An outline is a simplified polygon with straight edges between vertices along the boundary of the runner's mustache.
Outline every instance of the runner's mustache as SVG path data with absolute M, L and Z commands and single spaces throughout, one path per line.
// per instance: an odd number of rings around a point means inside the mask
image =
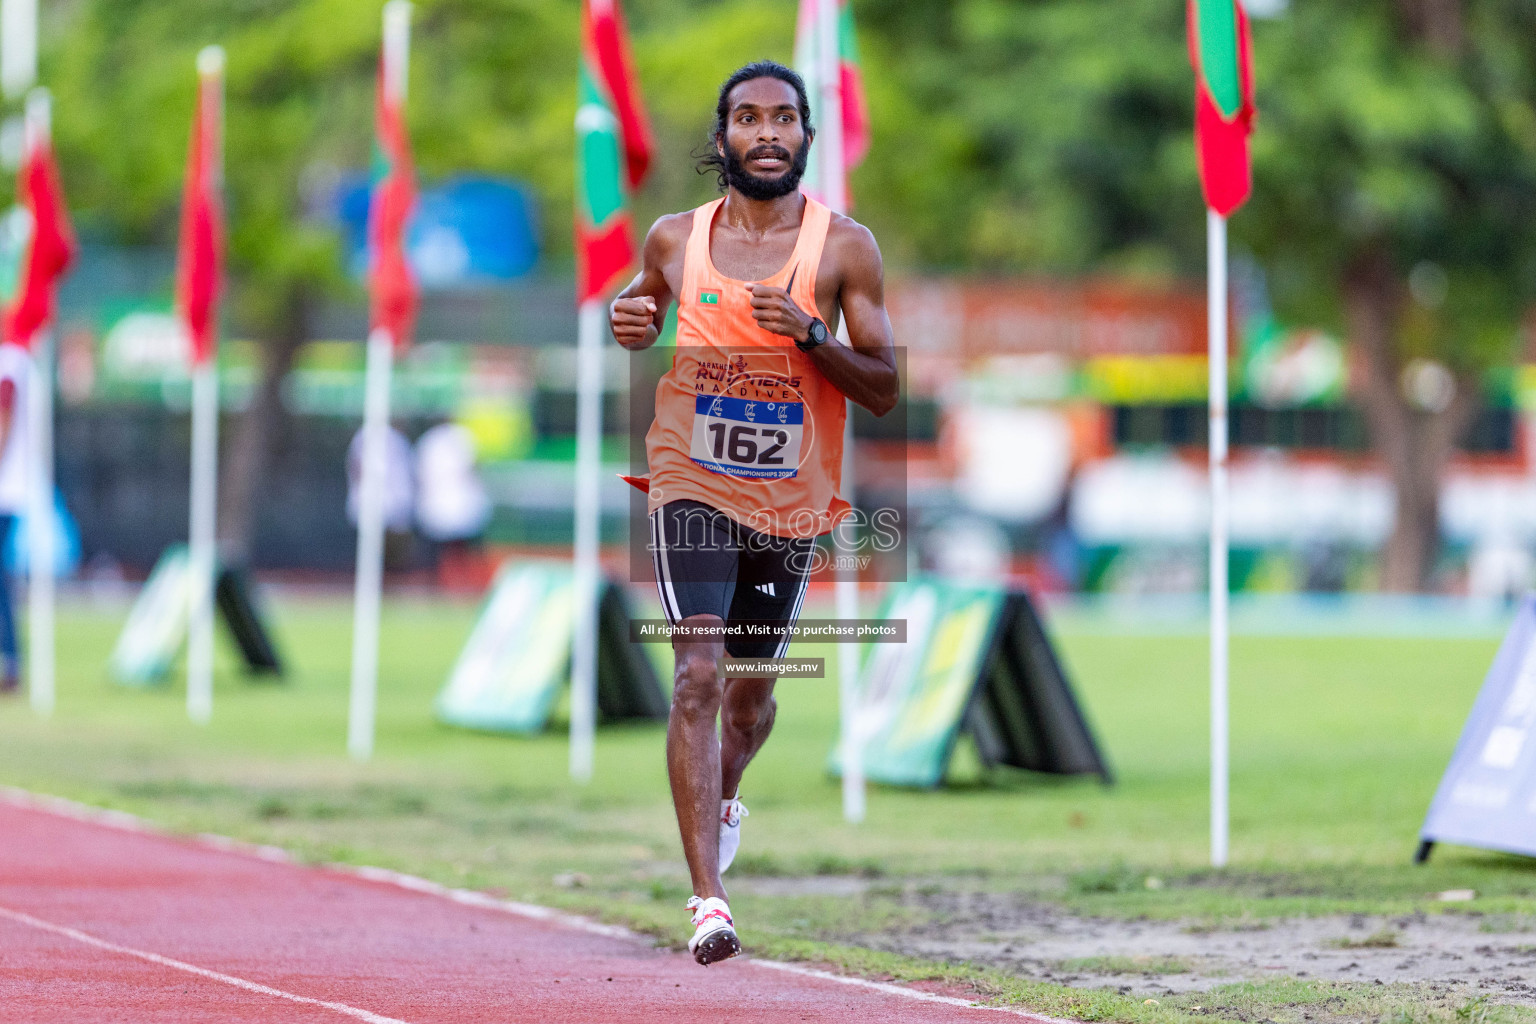
M 766 146 L 752 149 L 747 152 L 745 159 L 749 161 L 766 157 L 776 158 L 788 162 L 791 158 L 790 153 L 781 147 L 773 146 Z

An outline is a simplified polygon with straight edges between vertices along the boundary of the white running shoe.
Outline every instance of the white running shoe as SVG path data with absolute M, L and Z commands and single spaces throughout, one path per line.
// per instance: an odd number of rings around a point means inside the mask
M 693 938 L 688 939 L 688 952 L 693 953 L 693 958 L 705 967 L 728 960 L 742 951 L 742 944 L 736 937 L 736 924 L 731 919 L 731 907 L 717 896 L 702 900 L 698 897 L 689 897 L 688 909 L 693 910 Z
M 726 901 L 716 897 L 705 899 L 693 895 L 687 903 L 687 908 L 693 911 L 692 922 L 696 929 L 687 946 L 699 964 L 705 966 L 736 956 L 742 951 Z
M 719 847 L 718 870 L 723 875 L 733 862 L 740 845 L 740 827 L 742 819 L 750 815 L 747 809 L 738 798 L 721 801 L 721 821 L 719 831 Z

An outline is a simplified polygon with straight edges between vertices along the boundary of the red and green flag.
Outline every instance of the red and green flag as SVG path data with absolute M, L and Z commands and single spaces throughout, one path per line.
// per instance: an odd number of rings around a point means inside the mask
M 1199 169 L 1207 206 L 1225 218 L 1239 208 L 1250 195 L 1252 178 L 1248 144 L 1255 115 L 1250 31 L 1247 17 L 1239 0 L 1187 0 L 1189 46 L 1196 77 L 1196 111 L 1195 132 Z
M 805 81 L 812 105 L 813 125 L 822 121 L 818 107 L 821 94 L 821 59 L 818 9 L 822 3 L 837 3 L 839 88 L 841 97 L 843 162 L 845 175 L 859 165 L 870 148 L 870 130 L 867 100 L 859 58 L 854 17 L 850 0 L 800 0 L 793 63 Z M 802 180 L 807 193 L 820 198 L 824 191 L 820 183 L 820 169 L 813 160 Z
M 376 105 L 376 142 L 368 227 L 370 306 L 370 330 L 388 330 L 395 347 L 404 347 L 409 341 L 414 325 L 418 302 L 417 285 L 409 264 L 406 249 L 406 230 L 417 199 L 404 107 L 406 53 L 392 54 L 387 44 L 380 60 Z
M 636 256 L 627 197 L 645 177 L 652 154 L 652 140 L 630 54 L 625 27 L 617 0 L 584 0 L 576 135 L 577 139 L 575 232 L 578 267 L 578 302 L 600 298 L 633 263 Z
M 31 348 L 36 336 L 55 316 L 57 284 L 72 263 L 75 253 L 75 242 L 51 145 L 45 135 L 29 145 L 18 174 L 19 199 L 28 228 L 24 251 L 18 265 L 16 289 L 3 312 L 3 335 L 6 342 Z
M 222 125 L 221 72 L 211 68 L 200 72 L 197 104 L 193 119 L 185 180 L 176 277 L 177 306 L 191 341 L 193 365 L 203 365 L 213 356 L 217 333 L 218 306 L 223 274 L 224 248 L 222 202 L 219 177 Z

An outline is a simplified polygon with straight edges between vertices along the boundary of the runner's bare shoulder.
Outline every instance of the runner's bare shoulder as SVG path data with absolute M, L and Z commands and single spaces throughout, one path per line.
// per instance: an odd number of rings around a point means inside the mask
M 693 216 L 692 210 L 679 213 L 664 215 L 655 221 L 646 236 L 643 258 L 648 266 L 663 266 L 681 258 L 691 232 Z
M 824 251 L 841 270 L 847 270 L 853 267 L 862 267 L 878 271 L 882 263 L 879 247 L 871 231 L 866 227 L 849 216 L 833 213 L 829 226 Z

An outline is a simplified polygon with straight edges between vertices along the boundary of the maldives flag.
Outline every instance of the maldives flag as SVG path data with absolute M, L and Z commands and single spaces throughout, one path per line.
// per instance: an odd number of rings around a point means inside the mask
M 418 305 L 418 291 L 405 251 L 405 232 L 416 202 L 413 168 L 404 115 L 405 67 L 406 53 L 399 53 L 400 68 L 392 66 L 391 54 L 387 46 L 381 55 L 376 102 L 376 144 L 374 154 L 373 185 L 367 226 L 369 259 L 370 328 L 387 330 L 396 348 L 409 344 Z
M 602 296 L 635 260 L 627 195 L 641 183 L 648 169 L 653 146 L 617 0 L 583 0 L 582 51 L 578 87 L 575 232 L 578 267 L 578 302 L 585 302 Z
M 222 285 L 224 254 L 223 219 L 219 174 L 222 120 L 220 74 L 211 70 L 200 74 L 197 104 L 193 120 L 185 180 L 176 277 L 177 306 L 191 341 L 193 365 L 204 365 L 213 355 L 217 334 L 218 304 Z
M 1189 46 L 1196 77 L 1196 145 L 1201 178 L 1207 205 L 1225 218 L 1245 202 L 1251 192 L 1251 170 L 1248 143 L 1255 115 L 1249 22 L 1239 0 L 1187 0 Z
M 836 3 L 838 7 L 838 32 L 839 84 L 842 110 L 843 160 L 845 174 L 859 165 L 867 154 L 870 144 L 870 131 L 867 101 L 858 54 L 855 25 L 850 0 L 801 0 L 798 15 L 794 56 L 795 67 L 805 81 L 811 101 L 814 125 L 821 122 L 818 106 L 821 94 L 822 63 L 819 46 L 818 9 L 821 3 Z M 806 192 L 819 198 L 823 191 L 819 183 L 820 169 L 813 160 L 803 179 Z
M 3 312 L 4 341 L 30 348 L 37 332 L 54 318 L 57 282 L 74 260 L 75 243 L 51 146 L 45 136 L 29 146 L 18 174 L 19 205 L 26 211 L 30 236 L 18 268 L 17 290 Z

